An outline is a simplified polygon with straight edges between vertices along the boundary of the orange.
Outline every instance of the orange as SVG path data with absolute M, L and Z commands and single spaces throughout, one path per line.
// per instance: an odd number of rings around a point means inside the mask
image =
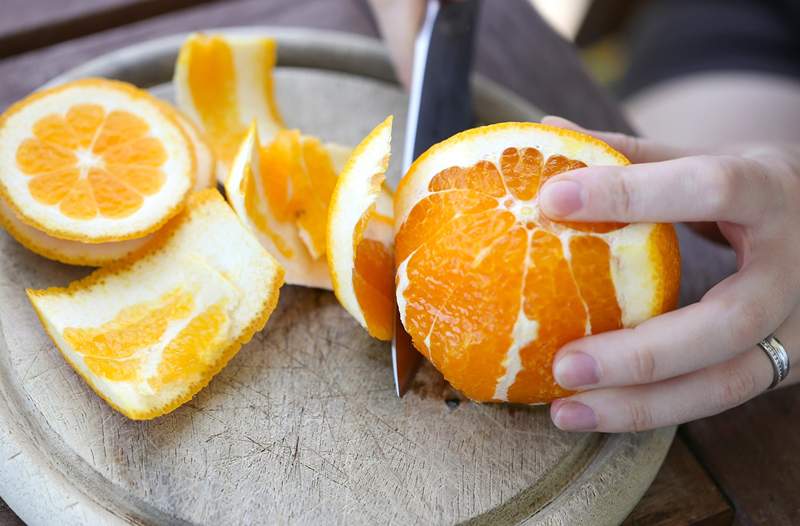
M 591 334 L 633 326 L 676 305 L 679 282 L 679 251 L 673 226 L 664 224 L 556 223 L 540 214 L 536 197 L 543 182 L 556 174 L 585 165 L 628 165 L 627 159 L 602 142 L 584 134 L 531 123 L 504 123 L 465 131 L 431 148 L 412 165 L 400 184 L 394 200 L 395 226 L 396 296 L 403 323 L 417 349 L 429 358 L 453 386 L 474 400 L 542 403 L 569 394 L 555 383 L 551 370 L 554 353 L 566 342 Z
M 84 378 L 94 391 L 116 409 L 132 419 L 149 419 L 165 414 L 188 400 L 211 380 L 255 333 L 263 328 L 276 305 L 283 280 L 283 269 L 260 245 L 244 227 L 216 190 L 209 189 L 193 195 L 182 213 L 161 229 L 147 245 L 123 261 L 108 266 L 64 288 L 28 291 L 28 295 L 47 332 L 70 365 Z
M 157 229 L 179 211 L 193 183 L 195 163 L 191 144 L 173 116 L 163 111 L 159 102 L 146 92 L 124 83 L 101 79 L 86 79 L 72 82 L 34 94 L 12 106 L 0 119 L 0 196 L 22 221 L 49 235 L 64 239 L 96 243 L 138 238 Z
M 334 292 L 342 305 L 373 337 L 383 340 L 391 340 L 394 311 L 392 197 L 384 185 L 385 173 L 389 162 L 392 120 L 391 115 L 373 130 L 354 150 L 337 181 L 330 203 L 327 225 L 327 256 Z

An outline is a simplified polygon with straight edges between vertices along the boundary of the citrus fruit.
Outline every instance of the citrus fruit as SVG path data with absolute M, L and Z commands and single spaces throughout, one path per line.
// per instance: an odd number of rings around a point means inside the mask
M 165 414 L 188 400 L 211 380 L 254 334 L 262 329 L 276 305 L 283 278 L 283 269 L 247 231 L 216 190 L 210 189 L 191 195 L 182 213 L 167 224 L 147 246 L 127 259 L 108 266 L 64 288 L 28 291 L 29 297 L 47 332 L 66 359 L 97 393 L 113 407 L 131 419 L 148 419 Z
M 264 147 L 260 146 L 259 133 L 254 123 L 245 137 L 235 158 L 225 185 L 226 195 L 237 214 L 264 246 L 286 268 L 286 283 L 328 289 L 332 288 L 324 252 L 329 201 L 339 172 L 346 161 L 349 149 L 327 145 L 312 137 L 303 136 L 295 130 L 278 130 L 273 142 Z
M 36 93 L 11 106 L 0 119 L 0 195 L 22 221 L 53 237 L 95 243 L 137 238 L 157 229 L 179 211 L 193 183 L 194 161 L 189 141 L 174 118 L 163 111 L 151 95 L 128 84 L 104 79 L 83 79 Z
M 102 266 L 126 257 L 143 246 L 152 238 L 154 234 L 135 239 L 103 243 L 87 243 L 56 238 L 46 234 L 20 220 L 14 211 L 0 198 L 0 225 L 23 246 L 35 253 L 49 259 L 72 265 Z
M 327 259 L 334 291 L 341 304 L 373 337 L 383 340 L 391 340 L 394 309 L 394 268 L 393 253 L 392 197 L 383 185 L 390 154 L 392 117 L 390 116 L 373 130 L 355 149 L 337 180 L 330 204 L 327 225 Z
M 186 116 L 179 110 L 170 104 L 164 101 L 159 101 L 166 112 L 172 112 L 174 117 L 189 140 L 195 157 L 195 170 L 194 185 L 192 189 L 194 192 L 215 186 L 217 181 L 215 175 L 216 167 L 216 163 L 214 155 L 210 145 L 204 133 Z
M 673 226 L 664 224 L 556 223 L 540 214 L 536 197 L 543 181 L 559 173 L 587 165 L 626 165 L 628 160 L 601 141 L 580 133 L 531 123 L 503 123 L 462 132 L 428 150 L 413 164 L 399 185 L 394 201 L 395 223 L 396 297 L 403 324 L 417 349 L 427 356 L 453 386 L 474 400 L 542 403 L 568 394 L 555 383 L 551 370 L 553 355 L 566 342 L 590 334 L 632 326 L 675 306 L 679 284 L 679 251 Z
M 218 161 L 217 173 L 220 183 L 224 183 L 235 155 L 251 123 L 255 121 L 264 140 L 268 142 L 283 125 L 274 97 L 273 69 L 276 61 L 276 42 L 270 38 L 240 35 L 210 35 L 195 33 L 188 37 L 181 48 L 176 65 L 173 83 L 175 87 L 178 107 L 205 131 Z

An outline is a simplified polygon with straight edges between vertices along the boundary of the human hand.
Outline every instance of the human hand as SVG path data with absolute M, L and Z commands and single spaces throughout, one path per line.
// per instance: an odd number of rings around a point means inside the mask
M 368 0 L 377 22 L 382 36 L 386 44 L 399 80 L 406 87 L 410 85 L 415 40 L 425 12 L 426 0 Z
M 576 340 L 561 348 L 554 359 L 553 373 L 560 386 L 580 392 L 551 404 L 551 418 L 558 427 L 565 430 L 614 432 L 637 431 L 690 421 L 730 409 L 764 392 L 773 380 L 772 364 L 757 343 L 773 332 L 784 345 L 793 364 L 800 358 L 800 148 L 785 146 L 744 146 L 713 154 L 701 154 L 615 133 L 587 131 L 564 119 L 549 117 L 543 123 L 583 131 L 607 142 L 637 164 L 626 167 L 589 167 L 562 174 L 547 182 L 539 195 L 541 210 L 551 218 L 577 221 L 664 222 L 714 221 L 737 254 L 738 271 L 709 290 L 699 302 L 649 320 L 634 328 L 609 332 Z M 783 385 L 800 381 L 800 371 L 793 371 Z

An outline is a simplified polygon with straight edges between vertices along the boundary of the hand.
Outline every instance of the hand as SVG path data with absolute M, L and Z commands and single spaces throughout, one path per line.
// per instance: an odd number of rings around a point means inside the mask
M 703 155 L 619 134 L 587 131 L 564 119 L 549 117 L 543 123 L 583 131 L 602 139 L 637 163 L 626 167 L 591 167 L 568 172 L 547 181 L 540 194 L 541 210 L 551 218 L 584 221 L 652 222 L 714 221 L 737 254 L 738 271 L 709 290 L 700 302 L 654 318 L 635 327 L 587 337 L 566 344 L 555 356 L 553 371 L 558 384 L 579 393 L 551 404 L 551 418 L 558 428 L 569 430 L 613 432 L 638 431 L 685 422 L 724 411 L 765 392 L 773 377 L 771 362 L 756 344 L 772 332 L 783 343 L 793 364 L 800 363 L 800 172 L 800 148 L 784 146 L 743 146 L 720 153 Z M 800 366 L 781 385 L 800 381 Z
M 424 15 L 426 4 L 426 0 L 368 0 L 387 46 L 399 80 L 406 88 L 410 84 L 414 50 L 414 43 Z

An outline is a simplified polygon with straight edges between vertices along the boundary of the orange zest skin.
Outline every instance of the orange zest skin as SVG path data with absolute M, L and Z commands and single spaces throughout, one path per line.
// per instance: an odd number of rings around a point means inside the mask
M 416 161 L 400 184 L 395 200 L 395 214 L 399 203 L 407 202 L 395 239 L 398 297 L 404 324 L 414 344 L 441 371 L 449 382 L 473 400 L 542 403 L 569 394 L 553 380 L 552 357 L 564 344 L 581 336 L 623 328 L 623 311 L 614 280 L 612 247 L 617 231 L 628 226 L 620 223 L 573 223 L 553 221 L 538 213 L 537 194 L 546 180 L 565 171 L 583 168 L 586 164 L 558 152 L 546 156 L 535 146 L 504 147 L 494 158 L 483 156 L 471 166 L 456 165 L 441 169 L 427 179 L 425 193 L 411 185 L 420 184 L 415 169 L 432 157 L 448 155 L 444 149 L 468 140 L 474 148 L 478 137 L 520 126 L 577 139 L 625 165 L 628 161 L 603 143 L 584 135 L 541 125 L 510 123 L 469 130 L 431 148 Z M 653 290 L 652 313 L 660 313 L 675 306 L 679 277 L 679 254 L 672 225 L 653 225 L 642 242 L 647 245 Z M 408 200 L 410 195 L 418 195 L 416 202 Z
M 18 170 L 29 177 L 28 190 L 35 201 L 47 206 L 57 206 L 65 217 L 81 220 L 89 220 L 99 217 L 122 220 L 138 212 L 147 198 L 159 192 L 167 176 L 162 169 L 167 158 L 164 146 L 149 134 L 147 122 L 125 110 L 106 111 L 99 104 L 78 103 L 60 112 L 55 112 L 41 117 L 32 126 L 33 136 L 23 140 L 17 149 L 15 158 Z M 173 115 L 160 108 L 161 102 L 145 91 L 123 82 L 97 78 L 86 78 L 37 92 L 11 106 L 0 118 L 0 130 L 14 116 L 31 105 L 69 89 L 98 88 L 121 93 L 135 100 L 145 100 L 153 105 L 190 150 L 190 141 Z M 0 196 L 21 220 L 43 232 L 61 239 L 95 243 L 103 243 L 140 238 L 160 228 L 182 208 L 182 201 L 170 207 L 147 227 L 116 235 L 86 235 L 43 223 L 28 213 L 12 197 L 6 184 L 0 177 Z M 189 150 L 190 165 L 185 176 L 189 183 L 193 182 L 195 165 L 194 156 Z

